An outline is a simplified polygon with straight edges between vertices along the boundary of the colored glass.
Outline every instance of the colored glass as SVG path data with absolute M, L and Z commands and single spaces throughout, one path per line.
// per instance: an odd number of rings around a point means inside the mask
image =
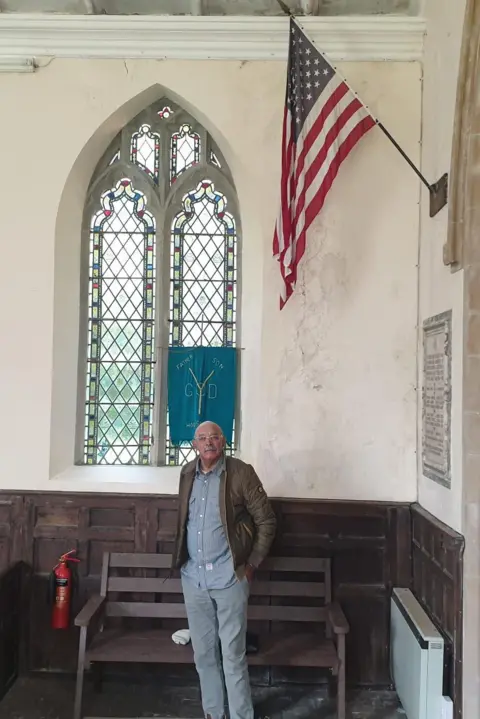
M 148 464 L 150 460 L 155 354 L 155 219 L 147 210 L 145 196 L 134 189 L 129 179 L 123 179 L 101 197 L 101 210 L 94 215 L 91 223 L 89 264 L 88 341 L 84 459 L 87 464 Z
M 192 131 L 191 126 L 187 124 L 183 124 L 178 132 L 174 133 L 171 140 L 170 167 L 170 179 L 172 183 L 188 168 L 198 164 L 200 156 L 200 138 L 198 134 Z
M 235 346 L 236 332 L 237 243 L 234 217 L 226 211 L 226 197 L 214 189 L 214 183 L 206 178 L 182 199 L 183 210 L 174 217 L 172 225 L 170 263 L 170 313 L 169 317 L 170 335 L 169 346 Z M 172 446 L 169 441 L 167 421 L 166 463 L 170 465 L 182 464 L 195 456 L 191 445 Z
M 140 127 L 138 132 L 133 133 L 131 140 L 131 160 L 144 169 L 158 184 L 159 174 L 160 135 L 152 131 L 149 125 L 145 124 Z

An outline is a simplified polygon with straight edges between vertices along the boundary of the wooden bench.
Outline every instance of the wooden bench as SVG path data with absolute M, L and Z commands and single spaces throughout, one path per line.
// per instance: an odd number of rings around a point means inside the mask
M 193 664 L 192 645 L 177 645 L 170 639 L 174 630 L 188 627 L 180 578 L 167 578 L 172 556 L 161 554 L 104 553 L 100 595 L 91 597 L 75 619 L 75 624 L 80 627 L 79 653 L 74 711 L 74 719 L 81 719 L 84 671 L 93 664 L 117 662 L 136 662 Z M 252 585 L 248 610 L 249 628 L 258 635 L 258 652 L 248 655 L 249 664 L 266 666 L 326 668 L 337 678 L 337 719 L 345 719 L 345 637 L 349 627 L 339 604 L 331 601 L 331 576 L 329 559 L 297 557 L 270 557 L 263 563 Z M 156 624 L 151 620 L 163 620 Z M 136 618 L 124 620 L 117 618 Z

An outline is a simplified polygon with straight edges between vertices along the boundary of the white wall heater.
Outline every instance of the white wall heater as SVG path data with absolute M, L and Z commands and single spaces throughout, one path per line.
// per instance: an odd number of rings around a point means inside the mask
M 446 708 L 443 690 L 444 640 L 410 590 L 401 588 L 393 589 L 391 604 L 391 621 L 390 625 L 391 635 L 391 670 L 397 693 L 408 719 L 440 719 L 450 713 Z

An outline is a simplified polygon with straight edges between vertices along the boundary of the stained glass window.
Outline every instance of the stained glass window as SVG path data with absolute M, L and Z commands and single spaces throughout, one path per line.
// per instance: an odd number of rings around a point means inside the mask
M 221 164 L 218 158 L 213 150 L 211 150 L 210 153 L 210 157 L 209 159 L 211 164 L 219 168 L 221 168 Z
M 170 161 L 171 165 L 170 174 L 170 178 L 172 183 L 177 179 L 180 174 L 193 165 L 198 164 L 200 155 L 200 138 L 198 134 L 192 131 L 191 126 L 187 124 L 183 124 L 178 132 L 174 133 L 171 140 L 171 154 Z
M 170 262 L 170 346 L 234 346 L 236 339 L 237 248 L 235 220 L 226 210 L 226 197 L 215 189 L 213 182 L 205 178 L 198 186 L 183 197 L 183 209 L 174 219 L 172 228 Z M 168 464 L 184 463 L 195 455 L 189 444 L 176 447 L 167 442 L 166 460 Z
M 146 197 L 134 189 L 129 179 L 122 179 L 115 187 L 102 195 L 100 211 L 92 218 L 90 235 L 88 345 L 86 400 L 85 446 L 84 455 L 86 464 L 148 464 L 150 460 L 154 375 L 155 241 L 155 219 L 146 209 Z
M 172 116 L 173 112 L 173 111 L 169 106 L 165 106 L 156 114 L 162 119 L 167 119 Z
M 149 125 L 145 124 L 140 127 L 139 131 L 134 133 L 131 140 L 131 160 L 141 167 L 158 183 L 159 174 L 159 162 L 160 138 L 159 134 L 152 131 Z
M 102 158 L 94 179 L 102 178 L 101 182 L 91 182 L 89 193 L 89 263 L 85 265 L 88 305 L 84 310 L 88 325 L 88 340 L 85 391 L 80 398 L 85 419 L 78 431 L 82 434 L 83 460 L 86 464 L 163 464 L 178 465 L 193 457 L 191 445 L 173 446 L 170 442 L 164 391 L 159 391 L 163 377 L 156 363 L 156 347 L 205 345 L 214 346 L 236 346 L 237 259 L 237 229 L 234 213 L 226 198 L 235 196 L 228 168 L 212 138 L 191 118 L 171 100 L 165 98 L 138 115 L 113 141 L 106 155 L 108 166 Z M 120 147 L 130 149 L 120 165 Z M 172 183 L 177 183 L 178 192 L 168 192 Z M 155 397 L 163 404 L 154 410 Z M 155 431 L 163 442 L 155 442 Z M 163 217 L 171 218 L 165 227 Z M 156 257 L 162 258 L 160 267 Z M 169 266 L 170 278 L 165 271 Z

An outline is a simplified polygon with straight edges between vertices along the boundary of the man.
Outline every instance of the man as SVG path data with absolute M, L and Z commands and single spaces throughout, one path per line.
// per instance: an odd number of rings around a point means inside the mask
M 182 583 L 196 668 L 199 675 L 204 713 L 207 719 L 223 719 L 225 704 L 222 664 L 227 692 L 230 719 L 254 719 L 246 655 L 247 608 L 250 584 L 255 570 L 267 555 L 275 535 L 276 519 L 261 483 L 252 466 L 224 454 L 225 440 L 221 428 L 212 422 L 206 422 L 197 427 L 193 445 L 199 457 L 183 467 L 180 475 L 177 535 L 173 557 L 173 568 L 181 568 Z

